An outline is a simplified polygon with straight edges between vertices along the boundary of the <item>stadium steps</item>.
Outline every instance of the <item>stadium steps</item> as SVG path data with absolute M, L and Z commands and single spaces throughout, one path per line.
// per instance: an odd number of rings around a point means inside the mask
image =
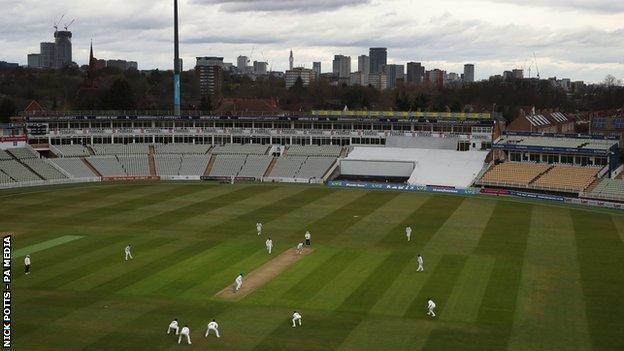
M 543 172 L 538 175 L 529 182 L 527 183 L 530 185 L 537 181 L 541 176 L 551 171 L 554 167 L 555 166 L 551 166 Z
M 149 168 L 150 176 L 157 176 L 155 163 L 153 146 L 150 146 L 150 152 L 148 155 Z
M 267 169 L 263 175 L 263 177 L 268 177 L 270 173 L 271 173 L 276 163 L 278 158 L 277 157 L 273 157 Z
M 210 159 L 206 168 L 204 175 L 207 176 L 209 175 L 213 167 L 216 160 L 216 155 L 210 155 Z
M 89 144 L 88 146 L 86 146 L 87 149 L 91 155 L 95 155 L 96 154 L 95 152 Z
M 92 165 L 89 162 L 85 157 L 81 157 L 81 159 L 86 166 L 96 175 L 99 177 L 102 177 L 102 174 Z M 89 147 L 90 152 L 94 152 L 90 149 Z
M 25 163 L 21 161 L 19 161 L 21 164 L 34 174 L 43 180 L 46 180 L 46 178 L 45 178 L 38 173 L 28 165 Z
M 603 179 L 596 178 L 587 188 L 582 191 L 584 193 L 591 193 L 602 180 Z
M 348 156 L 348 154 L 349 148 L 347 147 L 342 147 L 339 157 L 342 158 L 344 158 Z

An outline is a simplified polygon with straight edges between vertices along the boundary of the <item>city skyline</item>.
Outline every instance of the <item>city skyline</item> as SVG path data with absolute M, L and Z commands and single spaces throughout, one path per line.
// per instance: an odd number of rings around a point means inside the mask
M 326 73 L 331 66 L 334 55 L 343 54 L 354 60 L 360 55 L 368 54 L 368 47 L 388 47 L 388 64 L 405 64 L 411 61 L 421 62 L 427 67 L 462 73 L 464 63 L 475 63 L 475 79 L 479 80 L 515 68 L 529 68 L 535 51 L 542 78 L 553 76 L 596 82 L 601 81 L 608 73 L 624 79 L 624 5 L 617 1 L 594 1 L 590 4 L 580 1 L 462 1 L 448 0 L 425 6 L 402 0 L 378 1 L 328 0 L 312 4 L 296 0 L 285 2 L 265 0 L 251 2 L 239 0 L 186 0 L 180 2 L 181 37 L 181 58 L 192 63 L 197 56 L 223 56 L 227 62 L 235 62 L 237 56 L 254 54 L 250 61 L 268 61 L 270 69 L 283 71 L 288 68 L 288 57 L 291 47 L 295 55 L 295 66 L 312 67 L 312 61 L 320 61 Z M 94 12 L 92 6 L 73 0 L 37 2 L 37 10 L 22 13 L 32 0 L 10 6 L 0 17 L 0 26 L 6 34 L 3 40 L 3 60 L 26 64 L 26 53 L 37 51 L 40 42 L 48 41 L 52 32 L 53 14 L 80 18 L 73 25 L 74 60 L 80 65 L 88 62 L 89 41 L 93 38 L 96 49 L 101 57 L 124 57 L 139 61 L 142 68 L 172 69 L 170 54 L 173 45 L 170 1 L 147 5 L 139 0 L 130 3 L 113 0 Z M 337 16 L 344 16 L 339 26 L 333 19 Z

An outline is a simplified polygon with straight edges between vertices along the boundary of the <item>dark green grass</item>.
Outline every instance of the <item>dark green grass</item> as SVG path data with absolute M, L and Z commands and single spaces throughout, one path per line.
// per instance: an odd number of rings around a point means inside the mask
M 621 301 L 624 291 L 624 217 L 620 213 L 558 206 L 556 212 L 546 203 L 412 193 L 353 190 L 287 185 L 226 185 L 162 182 L 68 186 L 0 192 L 0 230 L 15 232 L 13 246 L 16 250 L 65 235 L 81 235 L 80 239 L 33 253 L 33 274 L 25 277 L 21 259 L 13 260 L 13 341 L 15 350 L 336 350 L 521 350 L 535 347 L 541 337 L 558 350 L 624 350 L 624 312 Z M 274 237 L 276 255 L 296 245 L 307 229 L 312 232 L 315 251 L 240 302 L 219 301 L 213 294 L 231 284 L 236 274 L 256 269 L 272 259 L 263 250 L 267 233 Z M 190 326 L 193 345 L 177 345 L 177 338 L 164 332 L 173 317 Z M 203 337 L 207 322 L 214 317 L 221 323 L 221 339 Z M 427 318 L 425 306 L 427 297 L 436 300 L 438 318 Z M 292 328 L 290 317 L 295 308 L 303 314 L 303 328 Z M 425 257 L 426 272 L 417 273 L 415 258 L 419 252 Z M 133 243 L 135 260 L 123 261 L 125 244 Z M 539 321 L 539 329 L 530 334 L 519 329 L 531 321 Z M 554 229 L 541 222 L 546 218 L 569 226 Z M 260 220 L 265 224 L 265 235 L 257 237 L 254 224 Z M 412 242 L 405 241 L 404 226 L 413 226 Z M 461 237 L 462 221 L 469 221 L 465 240 L 450 240 Z M 555 272 L 557 262 L 575 263 Z M 560 316 L 553 312 L 572 309 L 579 312 Z M 543 239 L 551 250 L 541 250 Z M 541 272 L 542 257 L 548 268 Z

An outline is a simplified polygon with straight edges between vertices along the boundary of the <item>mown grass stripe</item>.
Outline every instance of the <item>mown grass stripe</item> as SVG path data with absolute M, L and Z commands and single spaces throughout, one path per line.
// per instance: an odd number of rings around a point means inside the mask
M 475 345 L 488 345 L 493 350 L 502 350 L 507 348 L 513 324 L 517 300 L 517 295 L 522 273 L 522 265 L 526 248 L 531 220 L 532 205 L 522 203 L 498 202 L 483 233 L 475 250 L 477 254 L 496 259 L 480 306 L 476 322 L 480 329 L 470 332 L 444 327 L 433 330 L 427 339 L 424 349 L 429 350 L 449 349 L 466 350 L 474 349 Z
M 335 238 L 339 236 L 346 230 L 360 221 L 375 211 L 376 209 L 400 195 L 400 192 L 378 192 L 374 191 L 364 193 L 363 196 L 357 198 L 349 202 L 332 212 L 323 217 L 318 219 L 307 226 L 314 236 L 313 240 L 318 241 L 327 241 Z
M 177 257 L 175 262 L 170 262 L 168 266 L 150 275 L 145 276 L 130 285 L 123 288 L 119 292 L 123 294 L 138 295 L 148 295 L 166 285 L 171 281 L 175 280 L 181 276 L 181 272 L 185 272 L 187 267 L 195 266 L 205 258 L 204 254 L 220 244 L 219 242 L 205 240 L 196 244 L 196 250 L 192 250 L 191 254 L 185 257 Z
M 419 293 L 409 306 L 404 315 L 405 318 L 419 319 L 423 319 L 427 318 L 426 313 L 426 305 L 429 298 L 433 299 L 436 303 L 436 313 L 439 315 L 443 313 L 446 307 L 446 303 L 451 295 L 452 289 L 459 277 L 466 263 L 467 257 L 463 255 L 443 255 L 434 271 L 421 289 Z
M 178 197 L 186 195 L 196 191 L 193 187 L 175 186 L 172 188 L 168 187 L 162 188 L 157 188 L 157 191 L 153 192 L 129 199 L 117 199 L 114 203 L 89 209 L 81 212 L 62 217 L 52 221 L 54 223 L 72 223 L 87 224 L 95 222 L 104 218 L 109 218 L 121 213 L 134 210 L 160 202 L 168 200 L 172 197 Z
M 130 224 L 133 227 L 138 227 L 146 229 L 158 229 L 172 227 L 177 225 L 181 222 L 206 213 L 212 212 L 218 209 L 263 193 L 269 192 L 277 187 L 270 186 L 263 186 L 257 187 L 245 186 L 240 188 L 232 188 L 232 191 L 189 204 L 161 213 L 151 216 Z
M 133 260 L 125 261 L 123 250 L 125 246 L 121 246 L 118 248 L 114 247 L 104 252 L 100 255 L 96 256 L 94 260 L 89 262 L 89 265 L 81 265 L 68 269 L 61 274 L 42 283 L 42 285 L 51 288 L 59 289 L 63 286 L 91 274 L 96 270 L 104 268 L 107 269 L 121 262 L 125 264 L 132 264 Z M 148 251 L 152 248 L 161 246 L 167 242 L 166 238 L 159 237 L 153 238 L 145 237 L 135 241 L 132 254 L 137 260 L 142 251 Z
M 154 257 L 159 257 L 168 253 L 172 244 L 171 239 L 160 237 L 154 237 L 152 240 L 142 245 L 133 253 L 134 259 L 129 262 L 122 260 L 112 260 L 100 266 L 96 269 L 91 270 L 88 274 L 60 286 L 58 289 L 66 290 L 87 291 L 126 272 L 131 271 L 136 267 L 140 267 L 151 262 Z
M 573 223 L 582 285 L 586 306 L 586 311 L 592 344 L 595 350 L 624 350 L 624 324 L 621 319 L 624 314 L 624 305 L 621 300 L 624 295 L 624 275 L 621 271 L 624 267 L 624 247 L 610 215 L 606 214 L 592 213 L 586 211 L 576 210 L 571 213 Z
M 82 240 L 72 242 L 55 250 L 43 251 L 39 254 L 32 257 L 32 264 L 31 266 L 32 274 L 28 276 L 18 276 L 16 280 L 16 287 L 37 287 L 39 283 L 50 278 L 61 274 L 68 269 L 78 266 L 83 266 L 88 259 L 103 252 L 113 247 L 117 248 L 122 251 L 125 244 L 127 244 L 128 238 L 126 235 L 111 235 L 95 241 L 90 238 L 86 238 Z
M 266 225 L 268 223 L 275 220 L 308 204 L 328 196 L 336 191 L 336 189 L 324 188 L 320 189 L 312 188 L 295 193 L 278 201 L 268 201 L 267 205 L 242 214 L 224 222 L 208 228 L 201 232 L 204 233 L 218 232 L 221 234 L 225 234 L 229 237 L 244 234 L 240 224 L 248 224 L 251 231 L 255 230 L 255 223 L 259 221 Z
M 377 267 L 359 286 L 351 295 L 344 300 L 342 304 L 337 310 L 341 311 L 357 312 L 367 314 L 370 310 L 390 287 L 396 278 L 409 263 L 415 254 L 403 252 L 393 252 L 382 262 Z
M 65 235 L 60 237 L 42 242 L 18 249 L 13 251 L 12 256 L 14 258 L 20 258 L 25 256 L 29 254 L 32 254 L 55 247 L 69 242 L 83 238 L 83 236 L 73 235 Z
M 303 319 L 303 326 L 300 328 L 292 328 L 290 318 L 284 318 L 282 322 L 252 350 L 258 351 L 267 350 L 273 351 L 290 350 L 299 350 L 303 351 L 314 350 L 336 350 L 343 342 L 355 327 L 361 322 L 363 317 L 357 314 L 314 311 L 301 311 Z
M 393 246 L 404 245 L 406 241 L 405 230 L 404 230 L 407 225 L 411 226 L 413 230 L 410 245 L 418 249 L 422 249 L 442 226 L 461 204 L 465 199 L 457 196 L 436 196 L 428 199 L 413 211 L 409 216 L 399 223 L 394 226 L 380 242 L 380 244 Z
M 313 298 L 325 285 L 330 284 L 333 278 L 343 272 L 359 255 L 357 251 L 353 250 L 343 249 L 334 254 L 326 261 L 311 272 L 306 275 L 295 285 L 280 295 L 278 300 L 282 303 L 287 305 L 294 304 Z

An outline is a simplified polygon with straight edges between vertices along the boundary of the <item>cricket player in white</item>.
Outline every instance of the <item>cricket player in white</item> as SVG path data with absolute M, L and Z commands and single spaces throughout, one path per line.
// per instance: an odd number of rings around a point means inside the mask
M 305 242 L 306 246 L 310 246 L 311 244 L 310 239 L 311 241 L 311 235 L 309 231 L 306 231 L 304 238 L 305 238 Z
M 297 247 L 297 254 L 302 254 L 304 245 L 303 242 L 300 242 Z
M 270 237 L 265 241 L 266 248 L 269 254 L 271 254 L 272 253 L 273 243 L 272 239 Z
M 209 322 L 205 336 L 206 337 L 208 337 L 210 333 L 211 330 L 214 331 L 217 337 L 220 338 L 220 335 L 218 329 L 219 328 L 218 324 L 214 318 L 211 322 Z
M 30 274 L 30 268 L 31 262 L 30 255 L 26 255 L 25 259 L 24 260 L 25 270 L 25 274 L 28 275 Z
M 434 317 L 436 316 L 434 310 L 436 306 L 436 305 L 432 299 L 430 297 L 428 300 L 427 308 L 428 310 L 427 315 L 432 316 L 430 317 Z
M 410 226 L 408 226 L 405 228 L 406 238 L 407 236 L 407 241 L 411 241 L 411 237 L 412 229 Z
M 257 222 L 256 227 L 257 231 L 257 235 L 261 235 L 262 233 L 263 224 L 261 222 Z
M 243 282 L 243 273 L 241 273 L 236 277 L 235 282 L 235 292 L 238 292 L 242 286 Z
M 133 259 L 133 257 L 131 253 L 132 246 L 133 245 L 129 244 L 125 247 L 124 253 L 125 251 L 125 258 L 126 262 L 129 258 L 132 259 Z
M 296 322 L 298 321 L 300 327 L 302 324 L 302 318 L 300 314 L 296 311 L 294 311 L 292 317 L 292 326 L 293 328 L 296 327 Z
M 190 330 L 186 324 L 182 329 L 179 335 L 178 344 L 180 344 L 182 340 L 183 336 L 186 337 L 188 345 L 189 344 L 191 344 L 190 334 Z
M 418 255 L 417 260 L 418 265 L 417 272 L 424 271 L 423 265 L 423 261 L 424 262 L 422 257 L 419 253 Z
M 179 333 L 179 327 L 177 319 L 174 319 L 170 324 L 167 331 L 167 334 L 170 334 L 171 331 L 174 331 L 177 336 Z

